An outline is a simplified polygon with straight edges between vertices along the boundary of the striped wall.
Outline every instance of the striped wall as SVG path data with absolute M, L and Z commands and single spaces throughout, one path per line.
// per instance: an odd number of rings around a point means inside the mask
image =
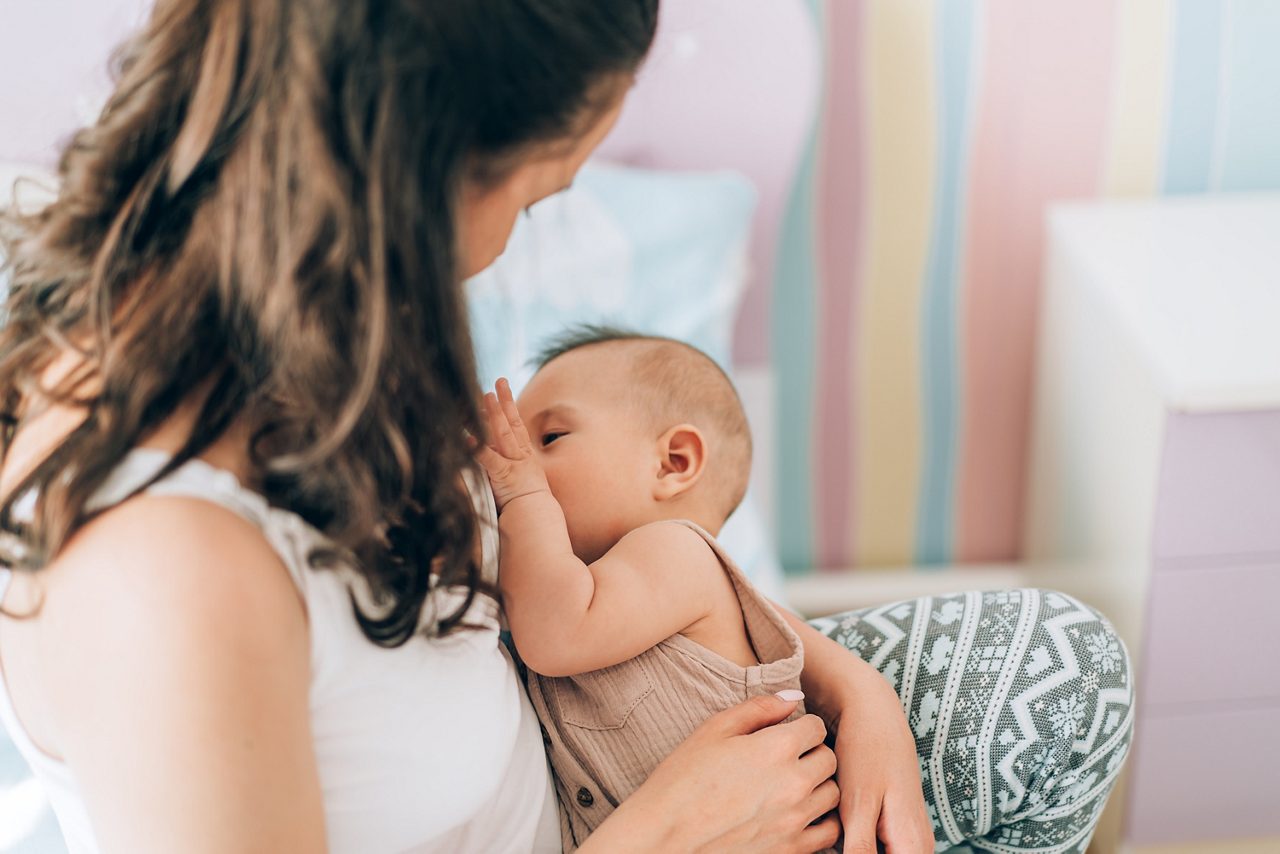
M 811 0 L 823 33 L 826 56 L 823 108 L 784 225 L 773 298 L 773 361 L 778 380 L 778 526 L 783 563 L 790 569 L 922 565 L 1009 560 L 1018 557 L 1045 208 L 1057 199 L 1280 189 L 1280 0 Z

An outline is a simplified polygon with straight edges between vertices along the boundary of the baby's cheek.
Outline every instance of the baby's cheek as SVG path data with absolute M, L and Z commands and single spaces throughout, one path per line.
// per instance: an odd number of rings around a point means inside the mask
M 561 466 L 549 465 L 544 456 L 543 465 L 543 474 L 547 475 L 547 484 L 564 512 L 567 520 L 573 501 L 573 489 L 571 483 L 567 483 L 562 476 Z
M 552 494 L 563 506 L 573 500 L 570 491 L 561 476 L 561 470 L 559 466 L 553 464 L 549 465 L 544 457 L 543 464 L 543 470 Z

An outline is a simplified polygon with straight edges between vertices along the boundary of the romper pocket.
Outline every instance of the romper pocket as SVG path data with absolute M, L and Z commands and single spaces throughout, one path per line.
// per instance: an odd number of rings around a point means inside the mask
M 553 691 L 561 720 L 564 724 L 588 730 L 611 730 L 623 728 L 638 705 L 654 690 L 653 681 L 644 663 L 638 658 L 592 672 L 549 680 Z

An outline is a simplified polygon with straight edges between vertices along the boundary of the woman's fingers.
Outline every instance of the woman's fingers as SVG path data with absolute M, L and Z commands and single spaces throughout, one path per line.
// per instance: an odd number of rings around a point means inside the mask
M 862 793 L 853 793 L 852 808 L 842 809 L 844 840 L 843 854 L 863 854 L 863 852 L 876 853 L 877 829 L 881 808 L 881 800 Z M 846 792 L 846 798 L 851 794 Z
M 820 851 L 833 847 L 840 834 L 840 825 L 838 819 L 833 815 L 809 826 L 800 833 L 797 850 L 804 852 L 813 852 Z
M 784 749 L 791 755 L 798 757 L 804 755 L 824 742 L 827 734 L 825 725 L 819 717 L 813 714 L 807 714 L 799 718 L 781 725 L 769 731 L 766 735 L 781 741 Z
M 802 805 L 802 812 L 806 824 L 811 823 L 837 808 L 839 804 L 840 794 L 838 786 L 834 780 L 827 779 L 809 794 Z
M 884 832 L 884 845 L 886 854 L 918 854 L 932 851 L 934 847 L 933 829 L 926 813 L 916 808 L 913 815 L 903 820 L 894 820 L 904 818 L 903 813 L 898 811 L 891 815 Z M 883 811 L 889 812 L 887 802 Z
M 885 854 L 918 854 L 934 851 L 933 829 L 921 801 L 919 806 L 911 805 L 903 808 L 901 800 L 891 801 L 881 794 L 847 790 L 842 793 L 841 815 L 845 834 L 844 854 L 858 854 L 877 851 L 877 840 L 881 838 Z
M 801 768 L 815 780 L 826 780 L 836 773 L 837 761 L 834 751 L 824 745 L 819 745 L 800 757 Z
M 798 700 L 784 700 L 775 695 L 765 695 L 755 697 L 720 712 L 708 719 L 699 727 L 699 731 L 710 736 L 730 736 L 751 734 L 776 724 L 788 717 L 796 708 Z
M 633 798 L 644 798 L 660 814 L 673 816 L 677 827 L 700 830 L 679 847 L 762 852 L 811 852 L 833 847 L 838 837 L 840 792 L 833 776 L 836 755 L 824 743 L 825 727 L 817 716 L 807 715 L 781 724 L 797 708 L 800 692 L 783 692 L 788 699 L 774 695 L 758 696 L 709 718 L 682 744 L 662 762 Z

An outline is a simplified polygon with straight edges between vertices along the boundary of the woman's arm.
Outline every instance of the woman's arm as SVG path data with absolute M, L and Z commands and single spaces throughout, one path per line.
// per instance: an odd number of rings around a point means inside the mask
M 806 709 L 821 717 L 833 733 L 838 730 L 840 719 L 845 710 L 870 693 L 886 699 L 891 696 L 897 705 L 897 698 L 891 687 L 875 668 L 839 644 L 823 635 L 799 617 L 781 605 L 773 604 L 799 636 L 803 644 L 805 665 L 802 677 L 802 686 L 806 694 Z
M 585 854 L 667 851 L 672 852 L 813 852 L 833 845 L 839 832 L 838 821 L 828 814 L 839 802 L 839 791 L 831 776 L 835 768 L 835 756 L 822 743 L 826 730 L 819 719 L 810 715 L 779 725 L 796 707 L 797 701 L 766 696 L 755 698 L 711 717 L 656 768 L 650 777 L 578 849 Z
M 805 666 L 801 677 L 810 710 L 819 715 L 835 735 L 835 751 L 838 762 L 837 776 L 841 792 L 840 813 L 846 841 L 845 852 L 875 852 L 878 837 L 890 854 L 933 851 L 933 832 L 924 804 L 915 741 L 895 689 L 873 666 L 822 634 L 783 607 L 775 605 L 800 637 L 805 649 Z
M 222 509 L 193 499 L 141 497 L 107 512 L 74 538 L 48 571 L 48 596 L 39 618 L 46 687 L 59 749 L 80 784 L 101 850 L 126 852 L 324 851 L 324 818 L 308 715 L 309 649 L 305 612 L 287 571 L 254 526 Z

